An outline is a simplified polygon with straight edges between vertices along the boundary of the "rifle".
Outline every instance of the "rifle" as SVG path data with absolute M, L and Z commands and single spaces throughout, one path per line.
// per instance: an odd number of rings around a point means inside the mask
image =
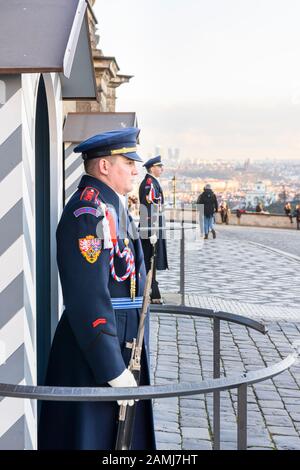
M 128 368 L 132 373 L 138 385 L 140 381 L 141 367 L 141 358 L 144 336 L 145 322 L 150 301 L 150 293 L 154 267 L 155 251 L 155 244 L 153 247 L 153 254 L 151 258 L 151 266 L 146 278 L 146 282 L 143 297 L 143 301 L 138 331 L 136 340 L 135 337 L 130 347 L 132 348 L 131 357 Z M 130 450 L 131 447 L 136 409 L 136 402 L 133 406 L 121 405 L 119 410 L 118 427 L 115 450 Z

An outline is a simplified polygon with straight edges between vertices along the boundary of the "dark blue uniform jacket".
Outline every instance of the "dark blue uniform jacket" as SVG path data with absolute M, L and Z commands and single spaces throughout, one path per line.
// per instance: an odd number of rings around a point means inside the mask
M 142 241 L 145 260 L 147 271 L 150 269 L 150 261 L 152 254 L 152 246 L 148 238 L 155 233 L 157 235 L 158 239 L 156 246 L 156 270 L 164 270 L 168 269 L 168 265 L 166 243 L 166 239 L 165 222 L 163 210 L 164 198 L 162 189 L 158 180 L 148 173 L 141 183 L 139 188 L 140 210 L 140 230 Z
M 106 185 L 93 177 L 84 175 L 77 190 L 64 209 L 57 231 L 57 259 L 63 294 L 65 309 L 57 327 L 50 354 L 46 381 L 46 385 L 75 386 L 108 386 L 107 382 L 121 374 L 128 365 L 131 350 L 125 347 L 137 334 L 140 309 L 130 307 L 130 281 L 119 282 L 112 277 L 109 264 L 110 251 L 97 242 L 102 216 L 99 210 L 99 199 L 111 208 L 110 213 L 115 212 L 115 226 L 118 234 L 120 221 L 120 201 L 118 195 Z M 118 406 L 116 402 L 43 402 L 39 425 L 39 449 L 114 449 L 117 428 Z M 150 401 L 138 401 L 133 444 L 133 449 L 155 449 L 155 443 L 153 427 L 152 407 Z M 128 231 L 129 244 L 135 259 L 137 288 L 136 297 L 143 296 L 145 280 L 145 269 L 140 239 L 132 240 L 133 232 Z M 149 384 L 149 363 L 148 359 L 149 329 L 149 321 L 147 321 L 142 359 L 141 385 Z M 114 256 L 115 271 L 118 276 L 122 276 L 126 270 L 125 260 Z M 121 298 L 129 300 L 123 309 L 115 309 L 113 302 L 119 303 Z M 93 252 L 86 252 L 86 246 L 91 247 L 91 240 L 96 240 Z M 118 240 L 121 253 L 125 246 L 123 238 Z M 127 212 L 122 209 L 128 227 L 130 222 Z

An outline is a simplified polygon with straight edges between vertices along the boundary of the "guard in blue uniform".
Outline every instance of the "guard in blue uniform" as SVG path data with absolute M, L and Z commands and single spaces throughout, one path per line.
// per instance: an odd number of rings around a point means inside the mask
M 133 127 L 95 136 L 77 146 L 74 151 L 82 153 L 87 174 L 83 176 L 77 190 L 65 207 L 57 230 L 57 259 L 61 282 L 65 309 L 57 327 L 50 354 L 45 385 L 80 387 L 136 386 L 133 376 L 127 368 L 131 353 L 130 344 L 137 334 L 145 280 L 145 269 L 142 249 L 139 236 L 124 204 L 125 194 L 132 189 L 132 179 L 137 173 L 136 162 L 142 161 L 136 152 L 136 141 L 139 130 Z M 119 405 L 115 402 L 49 402 L 42 402 L 39 426 L 39 449 L 75 449 L 112 450 L 115 446 Z M 155 441 L 151 400 L 139 400 L 137 406 L 132 449 L 155 449 Z M 140 385 L 149 385 L 149 324 L 146 324 Z
M 144 255 L 146 270 L 147 273 L 150 268 L 153 251 L 153 246 L 150 241 L 150 237 L 157 237 L 157 242 L 155 248 L 156 252 L 151 293 L 151 302 L 158 304 L 163 303 L 156 278 L 156 270 L 164 270 L 168 269 L 165 223 L 163 211 L 164 198 L 162 189 L 158 179 L 163 170 L 163 166 L 160 155 L 150 159 L 143 165 L 146 169 L 147 173 L 139 188 L 140 210 L 140 231 L 141 239 Z

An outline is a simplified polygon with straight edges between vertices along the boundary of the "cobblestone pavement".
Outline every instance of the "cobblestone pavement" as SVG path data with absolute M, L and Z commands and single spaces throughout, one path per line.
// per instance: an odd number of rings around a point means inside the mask
M 224 230 L 219 230 L 217 239 L 208 241 L 201 250 L 195 244 L 186 254 L 186 304 L 245 315 L 264 322 L 269 332 L 264 335 L 248 328 L 227 322 L 221 322 L 221 375 L 227 376 L 242 372 L 259 369 L 275 363 L 293 351 L 293 343 L 300 340 L 299 282 L 300 278 L 300 262 L 247 242 L 247 229 L 241 228 L 245 239 L 237 241 L 237 237 L 228 237 Z M 174 315 L 153 313 L 151 320 L 151 358 L 153 383 L 193 382 L 212 377 L 212 325 L 210 320 Z M 289 370 L 273 378 L 248 388 L 248 449 L 300 449 L 300 366 L 299 362 Z M 158 449 L 212 449 L 212 394 L 189 397 L 154 400 L 154 410 Z M 237 396 L 235 390 L 221 392 L 221 449 L 236 449 L 236 410 Z M 159 273 L 159 281 L 166 298 L 176 301 L 179 283 L 179 264 L 178 241 L 172 241 L 167 244 L 170 256 L 170 271 Z
M 185 261 L 186 283 L 186 291 L 197 295 L 216 298 L 224 300 L 266 305 L 274 307 L 278 306 L 286 308 L 298 308 L 300 304 L 300 260 L 287 258 L 283 255 L 245 241 L 228 237 L 223 229 L 218 231 L 218 237 L 215 241 L 211 239 L 202 244 L 193 243 L 192 248 L 186 252 Z M 180 244 L 178 240 L 168 242 L 168 248 L 170 271 L 158 272 L 158 278 L 163 291 L 170 292 L 178 292 L 179 286 L 179 254 Z M 246 235 L 248 229 L 240 228 Z M 291 231 L 285 231 L 292 235 Z
M 300 231 L 284 229 L 253 227 L 242 227 L 221 225 L 217 225 L 217 230 L 224 236 L 231 238 L 233 237 L 239 240 L 245 241 L 246 240 L 262 244 L 275 249 L 281 250 L 296 256 L 300 257 Z

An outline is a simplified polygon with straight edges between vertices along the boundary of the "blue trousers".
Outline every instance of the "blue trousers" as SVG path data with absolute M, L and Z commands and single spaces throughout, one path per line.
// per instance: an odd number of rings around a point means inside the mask
M 212 216 L 204 216 L 204 231 L 205 235 L 208 235 L 209 231 L 211 231 L 213 229 L 214 221 L 214 217 Z

